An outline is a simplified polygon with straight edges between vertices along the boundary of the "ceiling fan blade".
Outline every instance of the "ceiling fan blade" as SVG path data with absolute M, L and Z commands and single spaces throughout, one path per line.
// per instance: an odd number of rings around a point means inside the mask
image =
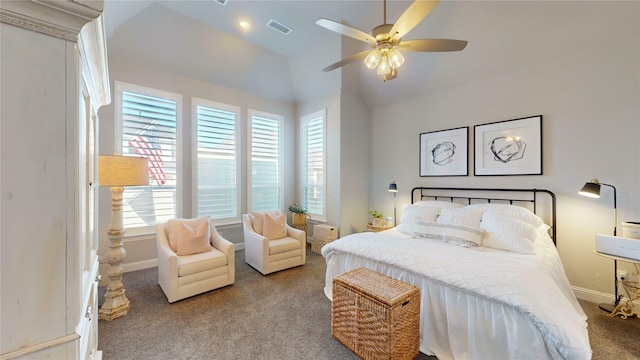
M 439 52 L 458 51 L 463 50 L 466 46 L 468 42 L 463 40 L 437 39 L 420 39 L 418 40 L 413 40 L 403 41 L 397 46 L 403 51 L 432 52 Z
M 431 1 L 416 0 L 404 12 L 395 23 L 389 33 L 391 38 L 399 39 L 403 37 L 423 20 L 433 9 L 439 2 L 439 0 Z
M 318 20 L 317 19 L 316 24 L 321 26 L 327 29 L 338 33 L 364 42 L 376 44 L 376 39 L 372 36 L 360 30 L 354 28 L 325 18 L 322 18 Z
M 326 67 L 321 71 L 326 72 L 328 72 L 348 64 L 364 57 L 372 50 L 365 50 L 342 60 Z

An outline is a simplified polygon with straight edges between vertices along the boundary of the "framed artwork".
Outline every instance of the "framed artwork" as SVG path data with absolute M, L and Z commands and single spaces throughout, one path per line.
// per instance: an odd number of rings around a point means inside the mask
M 421 177 L 436 176 L 468 176 L 468 145 L 469 127 L 462 127 L 460 128 L 421 133 L 419 138 L 420 164 L 419 172 Z
M 474 126 L 474 175 L 478 176 L 489 175 L 542 175 L 542 115 L 478 125 Z

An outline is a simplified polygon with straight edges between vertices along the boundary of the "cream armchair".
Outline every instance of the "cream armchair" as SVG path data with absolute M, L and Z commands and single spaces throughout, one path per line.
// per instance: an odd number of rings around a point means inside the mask
M 235 280 L 235 245 L 224 238 L 218 233 L 208 217 L 196 219 L 172 219 L 165 223 L 156 224 L 156 238 L 158 262 L 158 282 L 170 303 L 205 292 L 232 284 Z M 210 234 L 209 247 L 204 251 L 187 255 L 178 255 L 174 249 L 176 245 L 176 233 L 181 221 L 194 227 L 204 222 L 208 223 Z
M 286 232 L 286 237 L 270 240 L 262 234 L 261 228 L 255 231 L 250 217 L 253 215 L 247 214 L 243 214 L 243 229 L 245 245 L 245 262 L 260 272 L 264 275 L 278 271 L 305 264 L 306 260 L 306 245 L 305 232 L 291 227 L 285 224 Z

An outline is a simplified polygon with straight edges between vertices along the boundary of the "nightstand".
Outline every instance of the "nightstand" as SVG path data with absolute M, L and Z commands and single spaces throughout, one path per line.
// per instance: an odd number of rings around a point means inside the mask
M 377 232 L 386 230 L 390 229 L 394 227 L 393 225 L 373 226 L 372 224 L 368 224 L 366 230 L 365 228 L 364 232 Z
M 624 319 L 630 316 L 635 316 L 640 318 L 640 311 L 638 307 L 633 305 L 635 300 L 640 300 L 640 286 L 638 282 L 634 281 L 622 281 L 623 286 L 631 298 L 623 303 L 619 303 L 619 299 L 617 297 L 614 303 L 615 307 L 611 310 L 606 309 L 600 306 L 603 310 L 612 312 L 606 316 L 613 317 L 619 315 Z M 634 259 L 602 253 L 595 250 L 592 251 L 596 254 L 614 260 L 615 267 L 613 268 L 617 270 L 617 261 L 623 261 L 633 263 L 636 269 L 636 275 L 640 274 L 640 260 Z M 617 295 L 617 274 L 613 274 L 616 276 L 616 297 Z

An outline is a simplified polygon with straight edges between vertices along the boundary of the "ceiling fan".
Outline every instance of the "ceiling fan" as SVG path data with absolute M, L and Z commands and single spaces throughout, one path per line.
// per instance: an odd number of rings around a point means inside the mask
M 397 77 L 397 70 L 404 62 L 404 58 L 399 49 L 403 51 L 428 52 L 443 52 L 464 50 L 468 41 L 444 39 L 422 39 L 402 41 L 402 38 L 423 20 L 440 1 L 431 1 L 415 0 L 398 19 L 395 24 L 386 24 L 386 0 L 384 0 L 383 24 L 376 27 L 368 34 L 355 28 L 327 19 L 319 19 L 316 23 L 324 28 L 355 39 L 369 43 L 373 50 L 365 50 L 326 67 L 322 70 L 326 72 L 336 69 L 364 57 L 364 64 L 371 69 L 377 68 L 377 73 L 383 76 L 384 81 L 391 80 Z

